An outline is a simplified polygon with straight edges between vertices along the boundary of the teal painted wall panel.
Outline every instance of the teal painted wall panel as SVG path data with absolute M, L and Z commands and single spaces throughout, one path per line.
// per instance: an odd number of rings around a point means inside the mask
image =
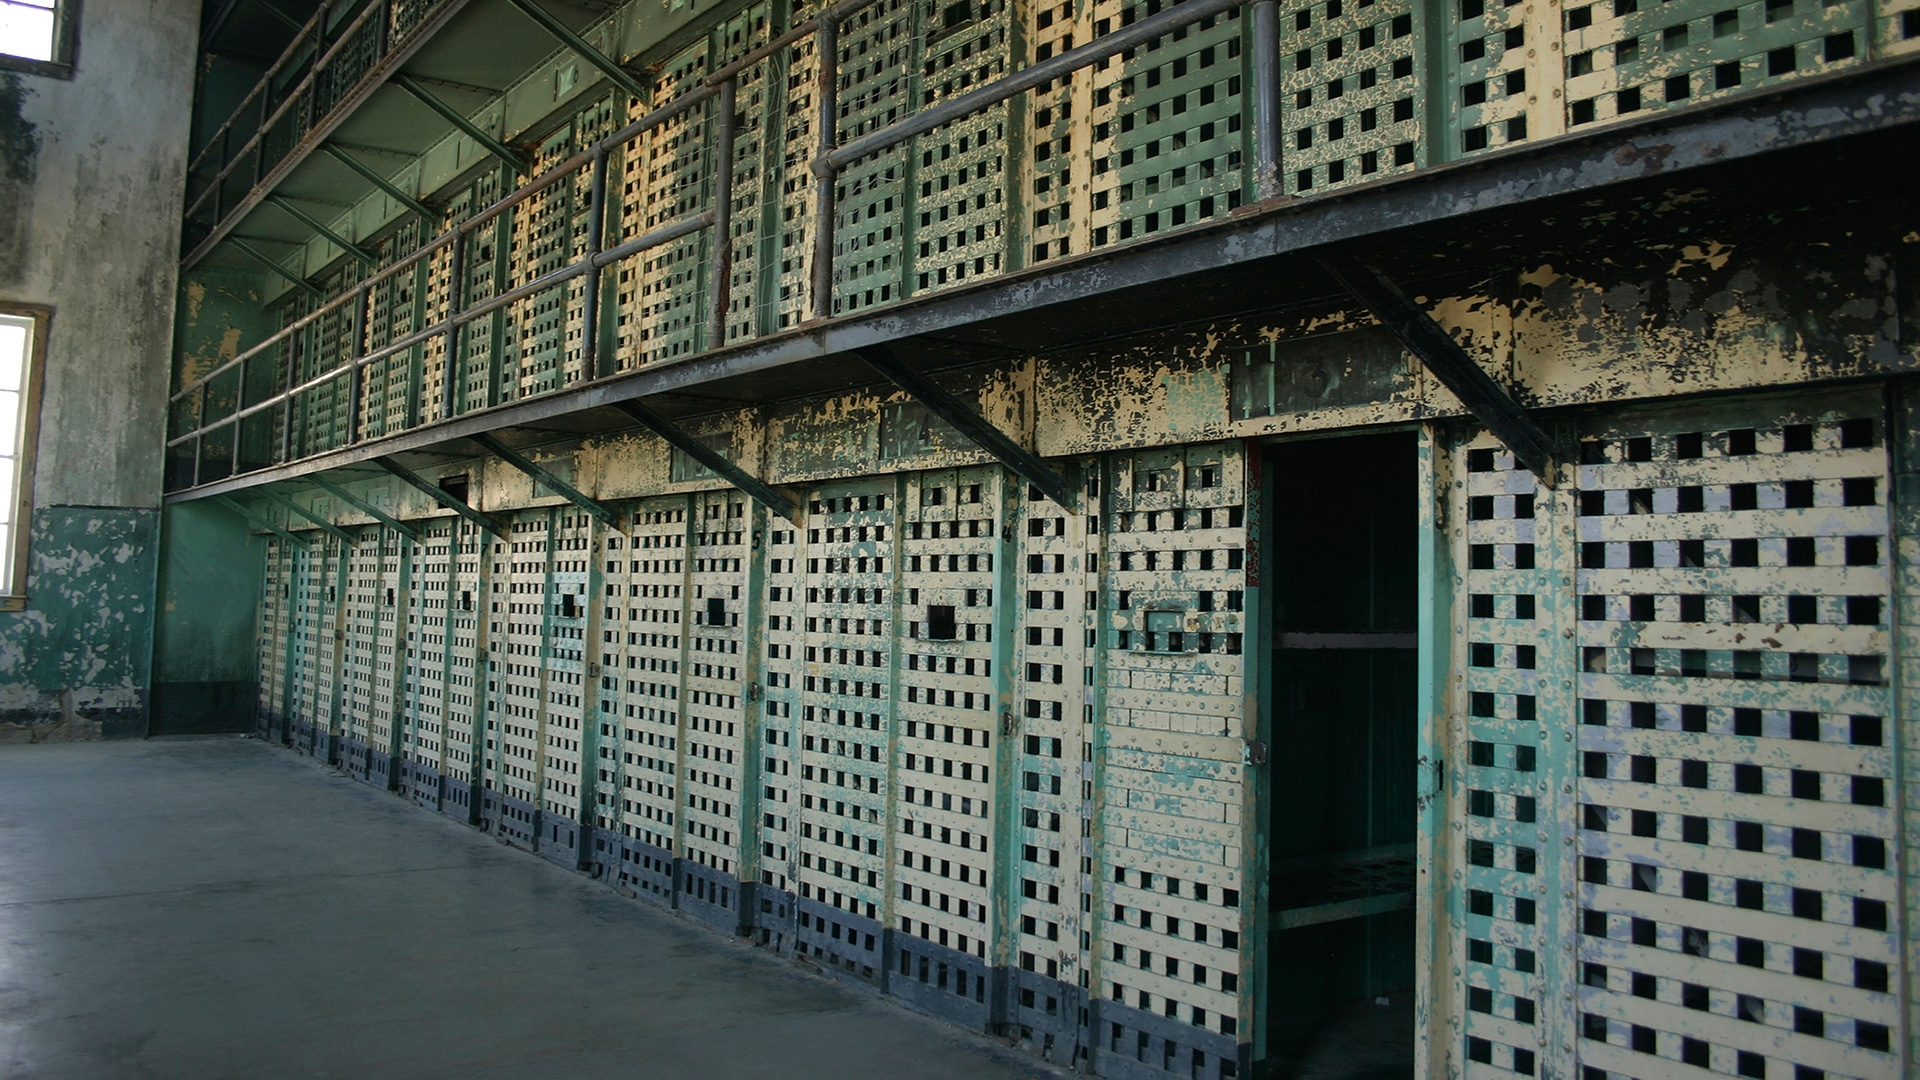
M 32 518 L 26 611 L 0 614 L 0 742 L 145 735 L 154 628 L 154 601 L 160 513 L 154 509 L 50 506 L 37 508 Z

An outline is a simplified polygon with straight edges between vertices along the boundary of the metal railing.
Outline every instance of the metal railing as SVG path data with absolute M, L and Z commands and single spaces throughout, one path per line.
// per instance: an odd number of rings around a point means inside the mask
M 790 246 L 806 255 L 792 282 L 801 322 L 831 317 L 848 286 L 836 278 L 836 259 L 861 246 L 860 203 L 843 215 L 850 174 L 870 186 L 883 178 L 913 199 L 919 153 L 904 158 L 904 179 L 891 173 L 885 155 L 928 135 L 942 140 L 964 121 L 1109 61 L 1149 65 L 1160 47 L 1197 29 L 1211 42 L 1246 43 L 1251 84 L 1220 113 L 1248 152 L 1224 158 L 1240 177 L 1233 197 L 1199 216 L 1220 218 L 1250 192 L 1254 200 L 1307 195 L 1391 171 L 1406 171 L 1525 137 L 1528 101 L 1549 97 L 1543 84 L 1555 77 L 1574 87 L 1556 50 L 1527 70 L 1538 94 L 1497 108 L 1495 103 L 1440 109 L 1415 77 L 1410 91 L 1372 89 L 1389 70 L 1396 79 L 1442 52 L 1470 57 L 1474 50 L 1416 44 L 1415 34 L 1455 45 L 1468 33 L 1511 42 L 1515 33 L 1482 7 L 1386 0 L 1369 9 L 1373 24 L 1340 24 L 1319 44 L 1283 53 L 1276 0 L 1187 0 L 1144 17 L 1097 28 L 1093 39 L 1023 68 L 934 101 L 931 92 L 899 115 L 841 142 L 836 136 L 858 106 L 840 101 L 842 87 L 858 81 L 842 70 L 843 28 L 861 26 L 862 11 L 880 0 L 846 0 L 718 67 L 673 99 L 568 157 L 280 329 L 263 341 L 189 381 L 172 395 L 174 431 L 169 441 L 169 486 L 177 489 L 364 441 L 362 406 L 369 366 L 441 340 L 440 384 L 426 387 L 426 354 L 407 356 L 420 397 L 405 427 L 431 423 L 498 402 L 495 386 L 479 403 L 460 398 L 462 328 L 517 304 L 579 283 L 577 295 L 561 305 L 580 328 L 574 380 L 603 379 L 623 371 L 618 344 L 602 325 L 611 298 L 603 270 L 692 235 L 708 239 L 699 283 L 679 285 L 681 299 L 701 307 L 694 351 L 710 350 L 752 334 L 731 332 L 735 136 L 739 87 L 755 66 L 810 43 L 815 67 L 807 145 L 788 148 L 786 173 L 762 180 L 763 199 L 785 184 L 789 216 L 802 201 L 811 214 L 800 242 L 761 249 L 758 278 L 772 278 Z M 701 205 L 609 247 L 608 164 L 630 154 L 636 139 L 677 119 L 699 115 L 704 121 L 697 152 L 705 163 Z M 566 263 L 517 283 L 499 282 L 481 296 L 467 297 L 465 259 L 479 229 L 583 172 L 588 186 L 583 239 Z M 377 290 L 403 272 L 443 253 L 447 285 L 441 309 L 420 320 L 427 325 L 373 346 L 366 335 Z M 328 319 L 350 323 L 354 344 L 327 369 L 298 377 L 289 356 Z M 320 449 L 293 447 L 295 410 L 325 394 L 327 409 L 345 405 L 345 422 Z M 1375 149 L 1341 159 L 1308 145 L 1384 124 L 1388 115 L 1417 129 L 1404 143 L 1374 142 Z M 993 181 L 1009 192 L 1003 270 L 1016 267 L 1027 249 L 1028 227 L 1011 196 L 1027 175 L 1011 172 Z M 1164 98 L 1128 113 L 1126 99 L 1108 115 L 1124 131 L 1139 117 L 1151 137 L 1163 104 L 1173 113 L 1208 98 L 1197 91 Z M 1350 89 L 1351 121 L 1328 117 L 1312 86 L 1326 87 L 1329 70 Z M 1162 216 L 1150 196 L 1137 203 L 1144 233 L 1195 223 L 1175 211 Z M 1350 56 L 1389 41 L 1402 41 L 1391 61 L 1354 69 Z M 1553 94 L 1561 131 L 1594 115 L 1590 102 L 1562 102 Z M 1028 152 L 1027 137 L 1009 129 L 1001 137 L 1006 163 Z M 1148 86 L 1200 59 L 1196 52 L 1149 70 Z M 1146 159 L 1184 143 L 1185 134 L 1152 138 L 1143 145 Z M 272 363 L 274 392 L 249 399 L 262 365 Z M 1725 80 L 1725 63 L 1711 69 L 1712 57 L 1699 62 L 1708 79 Z M 914 289 L 910 270 L 897 271 L 900 297 Z M 917 257 L 911 235 L 898 249 L 903 264 Z M 1138 91 L 1127 78 L 1114 84 L 1121 98 Z M 1621 89 L 1617 107 L 1625 110 L 1630 92 L 1638 108 L 1638 91 Z M 1535 121 L 1535 135 L 1552 134 L 1550 117 Z M 1123 174 L 1133 149 L 1111 155 Z M 766 94 L 769 110 L 787 105 L 781 93 Z M 1121 221 L 1117 240 L 1143 234 Z M 1807 33 L 1831 35 L 1831 16 Z M 1244 11 L 1252 17 L 1221 28 Z M 1568 42 L 1586 40 L 1570 29 Z M 931 190 L 923 169 L 917 182 Z M 1423 13 L 1418 27 L 1407 12 Z
M 245 179 L 244 192 L 252 192 L 318 122 L 343 105 L 368 71 L 429 18 L 444 0 L 425 4 L 369 0 L 337 34 L 328 35 L 327 25 L 352 5 L 324 0 L 273 63 L 189 161 L 187 203 L 184 215 L 183 248 L 190 250 L 236 211 L 227 191 L 233 179 Z M 278 91 L 295 70 L 298 80 Z

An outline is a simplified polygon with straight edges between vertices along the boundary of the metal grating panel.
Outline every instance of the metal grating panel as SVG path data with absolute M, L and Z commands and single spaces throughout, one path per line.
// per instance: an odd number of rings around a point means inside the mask
M 875 979 L 884 961 L 878 939 L 891 882 L 888 848 L 893 797 L 890 747 L 894 698 L 890 689 L 898 587 L 893 482 L 871 482 L 823 487 L 809 499 L 805 521 L 806 561 L 798 688 L 799 848 L 796 890 L 802 901 L 799 928 L 802 948 L 816 958 L 861 978 Z M 986 808 L 956 806 L 962 816 L 983 817 Z
M 619 369 L 626 370 L 693 353 L 700 347 L 710 230 L 704 230 L 611 265 L 617 286 L 620 331 L 615 346 Z M 623 170 L 620 239 L 630 239 L 699 212 L 708 205 L 711 188 L 709 106 L 682 113 L 629 144 Z M 664 102 L 693 89 L 709 68 L 710 44 L 701 40 L 667 60 L 653 82 L 653 102 Z M 634 103 L 629 120 L 645 115 L 650 106 Z
M 1448 899 L 1458 983 L 1451 992 L 1451 1056 L 1477 1076 L 1532 1076 L 1556 1056 L 1541 1013 L 1556 1017 L 1554 976 L 1565 971 L 1562 901 L 1548 887 L 1549 865 L 1562 858 L 1547 827 L 1560 800 L 1553 787 L 1565 783 L 1567 747 L 1550 738 L 1571 705 L 1565 679 L 1553 679 L 1554 662 L 1565 653 L 1557 632 L 1565 621 L 1562 583 L 1569 568 L 1558 565 L 1566 548 L 1551 539 L 1566 522 L 1552 496 L 1496 442 L 1485 435 L 1466 443 L 1453 455 L 1456 474 L 1449 518 L 1465 525 L 1454 529 L 1455 594 L 1468 598 L 1465 632 L 1452 643 L 1452 716 L 1450 821 L 1465 823 L 1449 835 L 1449 861 L 1460 873 Z
M 848 165 L 836 177 L 833 314 L 842 314 L 897 300 L 903 295 L 906 211 L 909 159 L 906 144 L 898 144 Z M 913 94 L 919 42 L 916 15 L 920 6 L 910 0 L 877 0 L 846 19 L 839 27 L 837 144 L 843 144 L 909 115 L 915 105 Z
M 618 760 L 609 769 L 616 784 L 619 832 L 627 844 L 617 882 L 662 900 L 671 900 L 674 878 L 672 859 L 678 850 L 681 761 L 684 740 L 681 687 L 685 655 L 689 517 L 686 497 L 641 501 L 624 536 L 609 536 L 606 575 L 609 602 L 602 635 L 601 720 L 610 725 Z
M 412 568 L 412 582 L 406 600 L 405 654 L 399 672 L 398 703 L 395 710 L 399 728 L 399 755 L 407 794 L 415 800 L 437 806 L 439 794 L 437 783 L 430 801 L 423 782 L 429 771 L 436 780 L 442 773 L 444 746 L 451 619 L 449 608 L 452 521 L 444 519 L 424 524 Z
M 1280 98 L 1284 192 L 1304 195 L 1386 175 L 1406 172 L 1424 165 L 1424 61 L 1415 22 L 1423 13 L 1411 0 L 1321 0 L 1308 4 L 1285 5 L 1281 11 Z
M 750 553 L 746 497 L 732 490 L 690 496 L 691 542 L 687 560 L 685 655 L 682 708 L 685 728 L 682 768 L 681 857 L 712 872 L 688 882 L 691 898 L 714 909 L 737 912 L 740 850 L 743 838 L 742 804 L 747 776 L 742 697 L 746 619 L 746 563 Z
M 496 826 L 500 834 L 530 848 L 535 842 L 541 794 L 544 659 L 548 641 L 548 595 L 552 585 L 552 511 L 527 511 L 512 519 L 506 538 L 492 540 L 487 663 L 489 701 L 482 778 L 487 790 L 501 797 Z
M 1113 459 L 1107 479 L 1104 605 L 1112 612 L 1101 682 L 1103 725 L 1094 731 L 1095 830 L 1093 863 L 1100 877 L 1093 992 L 1104 1000 L 1093 1036 L 1095 1071 L 1124 1066 L 1122 1058 L 1177 1074 L 1211 1078 L 1237 1076 L 1243 877 L 1239 837 L 1244 795 L 1243 740 L 1238 719 L 1244 694 L 1243 633 L 1247 541 L 1245 456 L 1237 444 L 1144 452 Z
M 1013 164 L 1010 126 L 1027 113 L 1024 100 L 995 105 L 914 139 L 910 146 L 911 228 L 912 287 L 924 292 L 1008 271 L 1019 224 L 1008 186 L 1009 167 Z M 958 3 L 925 2 L 921 14 L 918 107 L 928 107 L 1007 75 L 1013 44 L 1011 33 L 1014 7 L 1005 0 L 962 0 Z
M 379 639 L 377 597 L 380 585 L 379 531 L 373 529 L 359 529 L 350 534 L 354 538 L 346 557 L 346 586 L 344 598 L 340 701 L 341 733 L 346 754 L 344 767 L 349 775 L 364 781 L 369 778 L 367 752 L 372 740 L 371 725 L 375 707 L 375 665 Z
M 795 44 L 788 54 L 783 77 L 784 92 L 777 121 L 781 135 L 778 158 L 777 218 L 769 225 L 766 302 L 770 306 L 766 316 L 769 330 L 796 325 L 810 317 L 813 250 L 810 239 L 813 234 L 814 202 L 811 175 L 807 169 L 818 143 L 817 121 L 818 59 L 816 39 L 810 36 Z M 793 17 L 796 22 L 812 15 L 814 4 L 798 5 Z M 769 184 L 768 199 L 777 198 Z
M 293 664 L 290 636 L 293 623 L 291 609 L 296 602 L 292 596 L 290 553 L 284 540 L 269 537 L 265 545 L 260 609 L 256 619 L 256 651 L 257 677 L 255 704 L 258 728 L 269 737 L 278 737 L 273 733 L 282 718 L 289 714 L 286 697 L 286 677 Z
M 569 364 L 568 329 L 578 280 L 544 290 L 507 307 L 502 382 L 506 398 L 523 398 L 548 392 L 566 384 Z M 547 187 L 510 211 L 512 239 L 504 288 L 519 287 L 567 265 L 579 256 L 573 247 L 576 217 L 584 214 L 577 182 L 558 182 Z M 573 127 L 570 123 L 543 141 L 533 159 L 532 173 L 539 176 L 576 152 Z M 598 116 L 590 111 L 579 118 L 590 125 Z
M 777 221 L 778 193 L 774 186 L 778 170 L 779 129 L 768 117 L 779 97 L 776 82 L 784 68 L 776 59 L 767 59 L 744 70 L 737 76 L 736 93 L 737 116 L 731 184 L 732 249 L 725 333 L 727 342 L 742 339 L 761 333 L 763 296 L 761 282 L 762 248 Z M 776 6 L 758 3 L 714 30 L 715 48 L 723 58 L 739 57 L 772 37 Z
M 1002 741 L 1010 734 L 1003 696 L 1007 644 L 1000 619 L 1003 532 L 1009 527 L 999 469 L 979 468 L 919 474 L 908 479 L 898 517 L 899 654 L 894 666 L 893 720 L 896 784 L 894 925 L 913 942 L 896 937 L 894 990 L 941 1014 L 986 1022 L 987 962 L 1000 960 L 988 948 L 1005 919 L 1002 899 L 992 891 L 997 848 L 992 844 L 1002 812 L 996 803 Z
M 1013 728 L 1002 768 L 1016 768 L 1012 846 L 1018 878 L 1008 932 L 1017 935 L 1015 987 L 1008 1011 L 1022 1038 L 1056 1063 L 1073 1065 L 1090 1053 L 1088 1000 L 1097 951 L 1094 936 L 1099 889 L 1093 856 L 1093 722 L 1099 697 L 1094 662 L 1100 637 L 1101 557 L 1106 534 L 1087 525 L 1104 517 L 1098 463 L 1088 462 L 1077 516 L 1028 489 L 1015 517 L 1017 590 L 1007 598 L 1020 612 L 1012 643 Z
M 484 685 L 488 648 L 488 537 L 475 525 L 461 519 L 450 522 L 447 651 L 441 770 L 447 784 L 442 810 L 462 820 L 473 820 L 487 718 L 483 713 L 488 699 L 475 688 Z
M 1094 70 L 1091 151 L 1094 174 L 1089 245 L 1095 248 L 1225 216 L 1243 200 L 1241 8 L 1159 37 Z M 1173 6 L 1152 0 L 1132 4 L 1116 0 L 1096 0 L 1092 5 L 1094 38 Z
M 1571 126 L 1577 127 L 1720 98 L 1793 78 L 1862 62 L 1868 49 L 1868 5 L 1861 0 L 1829 4 L 1820 0 L 1765 0 L 1743 4 L 1714 0 L 1668 3 L 1633 0 L 1603 0 L 1589 5 L 1567 6 L 1565 44 L 1567 69 L 1566 92 Z
M 1621 418 L 1589 428 L 1579 470 L 1582 699 L 1579 732 L 1580 1057 L 1595 1080 L 1689 1067 L 1730 1075 L 1898 1076 L 1900 895 L 1890 675 L 1888 460 L 1879 399 L 1869 395 L 1760 412 L 1690 413 Z

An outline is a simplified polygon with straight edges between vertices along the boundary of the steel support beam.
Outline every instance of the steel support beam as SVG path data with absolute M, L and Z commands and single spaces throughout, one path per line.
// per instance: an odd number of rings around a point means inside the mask
M 507 446 L 491 433 L 477 433 L 469 438 L 532 479 L 535 483 L 564 498 L 610 528 L 616 525 L 617 515 L 595 500 L 587 496 L 549 471 Z
M 1547 487 L 1555 486 L 1556 463 L 1564 457 L 1564 450 L 1512 396 L 1467 354 L 1454 338 L 1376 267 L 1343 253 L 1321 253 L 1320 264 L 1371 311 L 1374 316 L 1447 387 L 1478 420 L 1513 452 L 1516 458 Z
M 324 517 L 300 505 L 288 497 L 269 487 L 258 488 L 258 493 L 292 513 L 304 518 L 315 525 L 321 530 L 349 544 L 354 543 L 356 538 L 334 525 Z
M 604 75 L 629 97 L 641 101 L 650 100 L 650 91 L 615 61 L 601 52 L 577 33 L 558 20 L 532 0 L 508 0 L 512 5 Z
M 395 73 L 390 81 L 437 114 L 488 152 L 506 164 L 518 174 L 529 175 L 532 168 L 525 157 L 482 129 L 468 117 L 435 96 L 413 77 L 402 73 Z
M 317 300 L 328 300 L 326 293 L 315 285 L 276 262 L 240 237 L 228 236 L 227 242 L 265 268 L 282 277 Z
M 277 525 L 254 513 L 234 498 L 224 495 L 216 495 L 215 499 L 250 523 L 277 535 L 290 542 L 304 546 L 310 545 L 311 541 Z
M 1037 455 L 1021 446 L 960 399 L 935 383 L 924 374 L 899 360 L 888 347 L 870 344 L 854 350 L 864 361 L 970 440 L 1069 512 L 1074 512 L 1070 486 L 1064 477 Z
M 389 528 L 417 543 L 423 539 L 419 530 L 385 513 L 341 487 L 319 476 L 307 478 L 322 490 L 344 502 Z
M 377 264 L 377 259 L 368 252 L 296 206 L 289 198 L 276 194 L 270 194 L 266 201 L 285 214 L 311 229 L 366 267 L 371 268 Z
M 637 401 L 623 400 L 612 404 L 647 429 L 682 451 L 774 513 L 784 518 L 791 518 L 797 509 L 796 504 L 769 485 L 748 473 L 719 453 Z
M 372 168 L 352 156 L 343 148 L 330 144 L 324 144 L 319 148 L 334 159 L 359 175 L 394 200 L 431 223 L 436 217 L 432 210 L 416 198 L 408 194 Z
M 484 514 L 408 469 L 387 457 L 379 456 L 372 459 L 375 464 L 458 514 L 498 539 L 505 539 L 506 535 L 502 526 Z

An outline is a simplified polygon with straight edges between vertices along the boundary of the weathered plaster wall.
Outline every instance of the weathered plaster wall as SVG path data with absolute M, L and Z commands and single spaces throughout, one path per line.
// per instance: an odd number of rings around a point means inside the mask
M 27 611 L 0 616 L 0 740 L 145 734 L 150 677 L 165 393 L 172 333 L 178 228 L 199 4 L 195 0 L 119 0 L 83 6 L 76 73 L 71 80 L 0 73 L 0 298 L 52 307 L 37 460 Z

